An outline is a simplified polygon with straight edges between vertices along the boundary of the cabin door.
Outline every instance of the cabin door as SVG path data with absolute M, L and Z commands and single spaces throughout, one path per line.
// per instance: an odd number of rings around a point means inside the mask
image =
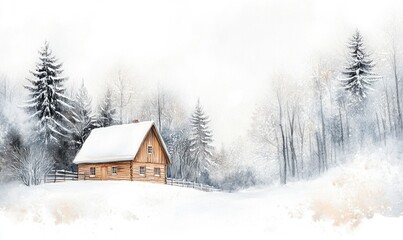
M 107 178 L 107 167 L 106 166 L 102 166 L 101 169 L 101 179 L 104 180 Z

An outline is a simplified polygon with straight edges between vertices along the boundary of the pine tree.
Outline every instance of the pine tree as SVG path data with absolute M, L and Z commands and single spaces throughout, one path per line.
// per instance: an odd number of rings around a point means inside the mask
M 364 45 L 363 38 L 358 29 L 353 35 L 348 45 L 349 51 L 349 57 L 347 65 L 345 69 L 342 73 L 347 77 L 341 80 L 342 88 L 350 93 L 354 100 L 363 101 L 368 96 L 368 91 L 372 89 L 371 87 L 376 80 L 376 79 L 380 77 L 372 72 L 374 66 L 373 60 L 370 59 L 370 55 L 366 51 L 366 49 Z
M 115 116 L 116 114 L 116 109 L 113 105 L 112 97 L 112 93 L 110 89 L 108 88 L 104 97 L 103 101 L 100 106 L 99 109 L 98 123 L 100 127 L 106 127 L 115 124 L 116 120 Z
M 208 125 L 210 120 L 205 114 L 202 107 L 198 101 L 195 109 L 191 116 L 190 122 L 191 124 L 190 148 L 190 165 L 194 172 L 195 181 L 198 181 L 203 174 L 208 174 L 211 167 L 214 163 L 212 159 L 213 155 L 212 152 L 214 148 L 211 144 L 212 144 L 213 140 L 212 133 Z
M 83 81 L 81 86 L 76 95 L 75 100 L 75 109 L 76 115 L 74 116 L 75 122 L 73 132 L 73 140 L 78 151 L 82 145 L 89 135 L 92 129 L 96 128 L 98 124 L 97 124 L 95 116 L 92 113 L 92 109 L 91 103 L 92 101 L 88 94 L 87 90 Z
M 63 84 L 67 78 L 60 76 L 63 72 L 61 64 L 52 53 L 47 42 L 46 41 L 44 46 L 39 52 L 40 57 L 35 70 L 31 72 L 33 79 L 27 79 L 31 85 L 23 86 L 29 90 L 30 100 L 26 101 L 26 110 L 31 114 L 30 119 L 37 121 L 35 125 L 37 129 L 39 140 L 43 142 L 47 145 L 51 143 L 58 143 L 63 138 L 68 136 L 66 135 L 72 132 L 69 129 L 68 125 L 72 125 L 71 121 L 64 115 L 68 111 L 72 111 L 73 107 L 68 102 L 72 100 L 64 95 L 65 91 Z

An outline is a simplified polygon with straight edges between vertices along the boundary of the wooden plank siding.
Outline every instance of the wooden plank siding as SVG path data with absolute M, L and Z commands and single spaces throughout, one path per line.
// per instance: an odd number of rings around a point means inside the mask
M 156 130 L 153 126 L 146 136 L 134 160 L 132 170 L 132 181 L 144 181 L 151 182 L 166 183 L 166 165 L 168 161 L 169 161 L 164 149 L 157 136 Z M 140 166 L 145 166 L 146 170 L 145 175 L 140 175 Z M 160 168 L 160 176 L 154 176 L 154 168 Z M 152 146 L 153 149 L 152 154 L 148 154 L 148 146 Z
M 168 159 L 167 157 L 164 149 L 159 141 L 154 128 L 153 126 L 145 138 L 134 160 L 134 162 L 152 163 L 162 164 L 166 164 Z M 148 154 L 148 149 L 147 149 L 150 144 L 153 148 L 153 152 L 152 154 Z
M 86 163 L 78 164 L 78 172 L 80 177 L 79 180 L 123 180 L 140 181 L 160 183 L 166 184 L 167 179 L 166 170 L 166 166 L 169 162 L 169 159 L 158 137 L 154 125 L 147 134 L 143 141 L 135 157 L 132 161 L 122 161 L 102 163 Z M 90 176 L 90 168 L 95 166 L 96 176 Z M 140 174 L 140 167 L 142 166 L 146 167 L 144 176 Z M 160 176 L 155 176 L 154 171 L 155 168 L 160 168 Z M 117 167 L 117 174 L 112 174 L 112 167 Z M 152 152 L 150 155 L 148 151 L 148 146 L 152 146 Z

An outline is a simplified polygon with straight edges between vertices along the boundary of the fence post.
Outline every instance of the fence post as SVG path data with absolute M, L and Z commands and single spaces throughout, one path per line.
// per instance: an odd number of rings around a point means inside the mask
M 54 171 L 54 184 L 56 181 L 56 175 L 57 171 L 55 169 Z

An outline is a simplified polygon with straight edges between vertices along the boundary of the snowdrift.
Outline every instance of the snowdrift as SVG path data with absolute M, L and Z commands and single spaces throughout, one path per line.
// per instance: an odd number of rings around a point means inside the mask
M 379 149 L 370 153 L 361 153 L 348 160 L 348 164 L 334 168 L 316 180 L 292 183 L 286 186 L 256 188 L 234 193 L 209 193 L 174 186 L 131 182 L 120 182 L 106 181 L 102 182 L 88 181 L 47 184 L 29 188 L 15 183 L 0 186 L 0 239 L 55 239 L 115 239 L 127 237 L 146 237 L 152 239 L 181 239 L 254 238 L 294 239 L 304 237 L 312 239 L 375 239 L 380 238 L 403 239 L 403 201 L 402 153 L 397 146 L 396 149 Z
M 397 156 L 392 157 L 387 153 L 381 150 L 384 154 L 375 153 L 369 155 L 357 154 L 352 163 L 345 166 L 334 169 L 321 179 L 312 184 L 317 190 L 313 192 L 311 199 L 311 208 L 314 212 L 313 216 L 315 220 L 326 219 L 331 219 L 335 225 L 348 225 L 355 227 L 359 225 L 363 219 L 373 218 L 375 214 L 380 214 L 386 216 L 399 217 L 403 212 L 403 174 L 401 165 L 403 160 Z

